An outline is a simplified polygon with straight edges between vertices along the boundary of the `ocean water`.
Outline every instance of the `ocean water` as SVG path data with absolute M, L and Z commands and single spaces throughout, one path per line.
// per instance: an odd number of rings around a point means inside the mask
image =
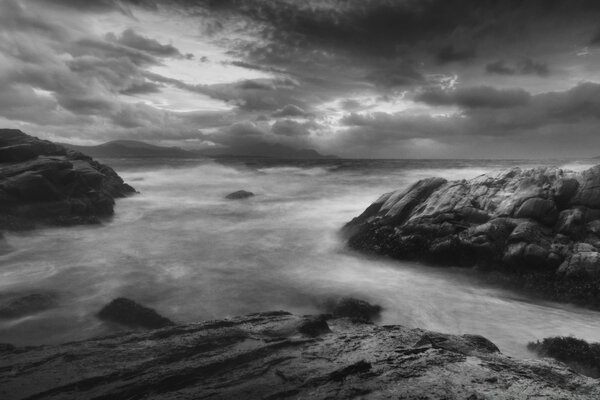
M 526 342 L 554 335 L 571 335 L 600 342 L 600 313 L 581 308 L 531 299 L 517 293 L 480 283 L 467 269 L 435 267 L 361 255 L 348 249 L 338 234 L 343 224 L 356 216 L 383 193 L 404 187 L 418 179 L 437 175 L 452 179 L 471 178 L 483 173 L 515 166 L 559 165 L 573 170 L 591 167 L 593 160 L 575 161 L 421 161 L 351 160 L 278 162 L 262 160 L 222 163 L 205 160 L 104 160 L 141 194 L 117 202 L 115 217 L 98 226 L 41 229 L 31 232 L 6 234 L 11 251 L 0 256 L 0 298 L 16 294 L 51 293 L 59 297 L 57 307 L 21 319 L 0 320 L 0 342 L 22 345 L 61 343 L 111 333 L 116 329 L 100 322 L 94 314 L 114 297 L 125 296 L 151 307 L 175 321 L 184 323 L 277 309 L 303 314 L 322 312 L 322 304 L 331 297 L 354 296 L 384 306 L 381 324 L 398 324 L 452 333 L 471 333 L 485 335 L 509 355 L 528 358 Z M 257 196 L 243 201 L 224 200 L 226 194 L 241 189 L 252 191 Z

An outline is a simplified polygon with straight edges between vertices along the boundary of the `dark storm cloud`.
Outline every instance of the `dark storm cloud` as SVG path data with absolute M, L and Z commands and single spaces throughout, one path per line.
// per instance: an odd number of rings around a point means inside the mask
M 485 67 L 486 72 L 491 74 L 506 75 L 536 75 L 541 77 L 545 77 L 549 76 L 550 72 L 546 63 L 537 62 L 528 58 L 519 62 L 512 64 L 507 63 L 503 60 L 499 60 L 488 64 Z
M 169 57 L 186 58 L 191 59 L 194 55 L 188 54 L 184 56 L 177 48 L 170 44 L 162 44 L 156 40 L 144 36 L 137 33 L 132 29 L 126 29 L 119 37 L 113 33 L 106 34 L 106 40 L 113 42 L 118 43 L 127 47 L 143 51 L 158 57 Z
M 590 41 L 590 44 L 595 46 L 600 45 L 600 27 L 592 37 Z
M 162 86 L 151 82 L 141 81 L 139 82 L 135 82 L 130 85 L 126 88 L 120 91 L 120 93 L 128 95 L 133 95 L 146 94 L 157 93 L 161 91 Z
M 530 101 L 531 95 L 523 89 L 504 89 L 500 90 L 487 86 L 478 86 L 480 87 L 460 88 L 454 90 L 446 91 L 439 89 L 426 91 L 416 96 L 414 100 L 437 106 L 441 105 L 446 106 L 454 105 L 467 108 L 507 108 L 525 105 Z
M 432 138 L 446 141 L 456 135 L 479 136 L 510 136 L 527 134 L 536 135 L 546 129 L 559 127 L 597 124 L 600 119 L 600 84 L 586 83 L 564 92 L 554 92 L 532 95 L 519 89 L 502 91 L 491 91 L 487 88 L 474 88 L 450 93 L 429 95 L 430 104 L 461 106 L 463 110 L 445 116 L 409 115 L 403 112 L 397 113 L 371 113 L 363 114 L 351 113 L 342 118 L 342 123 L 351 129 L 349 131 L 359 136 L 352 141 L 370 138 L 376 143 L 378 138 L 387 140 L 409 138 Z M 577 128 L 571 134 L 576 134 Z
M 426 81 L 423 75 L 412 65 L 408 63 L 397 63 L 381 68 L 376 68 L 366 76 L 366 80 L 384 88 L 405 87 L 410 87 L 425 83 Z
M 475 50 L 471 48 L 465 48 L 461 49 L 456 47 L 452 45 L 447 45 L 439 50 L 436 55 L 436 61 L 440 64 L 444 64 L 454 62 L 460 62 L 467 61 L 471 60 L 475 58 L 476 54 Z
M 315 124 L 309 123 L 301 123 L 291 120 L 287 120 L 279 120 L 273 124 L 271 129 L 273 133 L 277 135 L 292 136 L 308 136 L 310 133 L 310 129 Z

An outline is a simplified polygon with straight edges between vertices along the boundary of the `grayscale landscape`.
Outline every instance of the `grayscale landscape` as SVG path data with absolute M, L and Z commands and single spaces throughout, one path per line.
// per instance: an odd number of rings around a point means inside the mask
M 600 399 L 600 3 L 589 0 L 322 0 L 4 0 L 0 2 L 0 399 Z

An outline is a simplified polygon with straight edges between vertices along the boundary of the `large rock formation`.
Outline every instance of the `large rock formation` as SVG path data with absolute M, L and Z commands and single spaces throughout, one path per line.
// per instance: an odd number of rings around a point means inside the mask
M 422 180 L 405 189 L 385 194 L 345 227 L 350 246 L 356 249 L 411 260 L 422 260 L 438 264 L 462 266 L 476 266 L 529 277 L 533 285 L 546 285 L 544 289 L 558 299 L 591 302 L 600 306 L 600 165 L 578 173 L 555 168 L 513 169 L 501 173 L 484 175 L 470 180 L 452 181 L 436 178 Z M 535 282 L 543 275 L 542 281 Z
M 67 149 L 62 146 L 30 136 L 18 130 L 0 129 L 0 231 L 4 229 L 28 229 L 38 224 L 67 225 L 83 223 L 97 223 L 99 219 L 113 214 L 114 199 L 132 194 L 136 191 L 124 182 L 112 169 L 93 160 L 84 154 Z
M 454 336 L 401 327 L 354 323 L 348 319 L 318 320 L 328 328 L 302 333 L 303 327 L 314 322 L 313 318 L 296 316 L 283 312 L 271 312 L 224 320 L 170 327 L 149 332 L 124 334 L 55 346 L 20 348 L 0 344 L 0 398 L 5 399 L 198 399 L 202 398 L 223 399 L 350 399 L 517 399 L 532 398 L 592 400 L 600 398 L 600 387 L 597 380 L 580 375 L 554 360 L 516 360 L 501 354 L 493 343 L 480 336 L 470 335 Z

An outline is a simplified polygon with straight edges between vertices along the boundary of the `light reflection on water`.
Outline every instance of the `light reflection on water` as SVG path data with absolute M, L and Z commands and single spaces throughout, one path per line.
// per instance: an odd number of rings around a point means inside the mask
M 588 340 L 600 341 L 600 313 L 583 309 L 529 300 L 519 295 L 475 282 L 468 272 L 366 257 L 347 250 L 337 234 L 341 226 L 359 213 L 383 193 L 428 176 L 443 176 L 450 179 L 470 178 L 484 172 L 513 166 L 514 162 L 451 161 L 421 162 L 363 161 L 301 162 L 291 167 L 259 161 L 249 167 L 193 161 L 166 161 L 159 166 L 130 161 L 109 162 L 142 194 L 118 201 L 115 218 L 100 226 L 44 229 L 32 232 L 6 235 L 13 251 L 0 257 L 0 297 L 12 293 L 51 292 L 59 294 L 60 307 L 26 318 L 0 322 L 0 342 L 19 344 L 57 343 L 109 333 L 108 328 L 94 317 L 94 313 L 116 296 L 128 296 L 179 322 L 191 322 L 279 308 L 302 314 L 320 312 L 320 304 L 330 296 L 352 295 L 383 305 L 382 324 L 396 324 L 454 333 L 479 333 L 489 338 L 508 354 L 523 357 L 526 342 L 548 336 L 572 334 Z M 225 194 L 240 189 L 252 190 L 258 196 L 244 201 L 224 201 Z M 583 170 L 587 163 L 572 163 L 571 167 Z

